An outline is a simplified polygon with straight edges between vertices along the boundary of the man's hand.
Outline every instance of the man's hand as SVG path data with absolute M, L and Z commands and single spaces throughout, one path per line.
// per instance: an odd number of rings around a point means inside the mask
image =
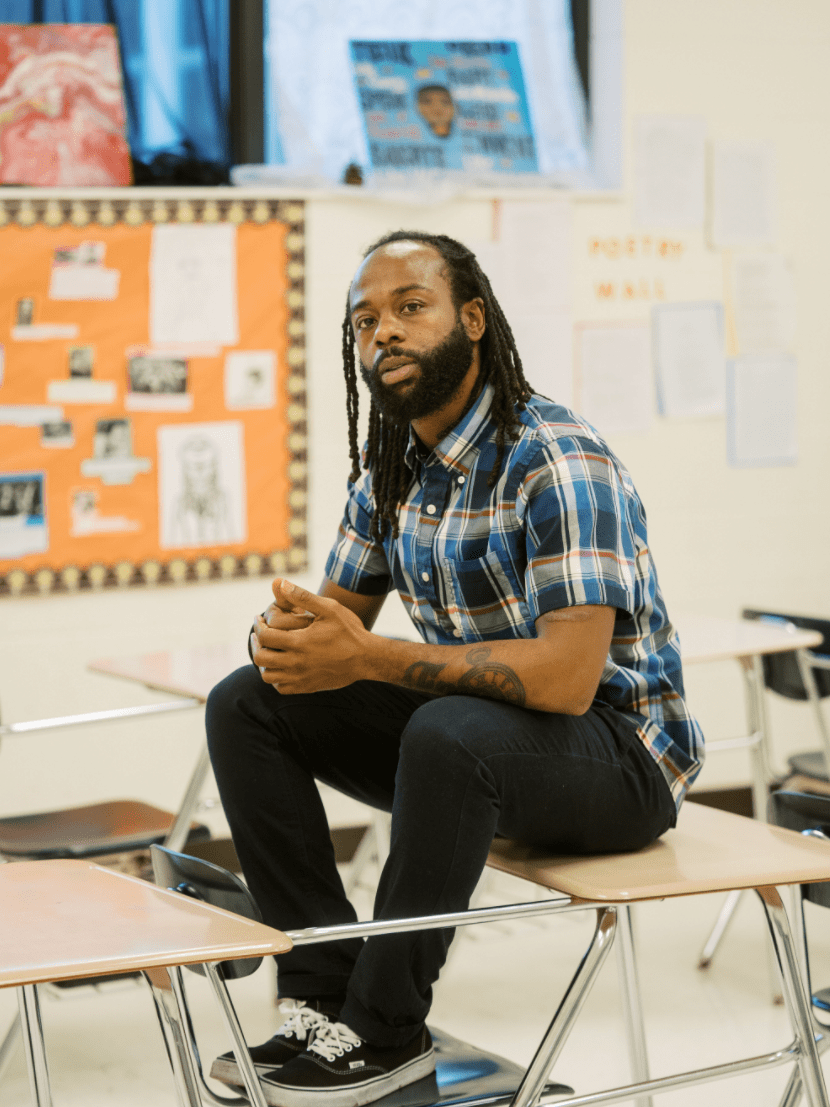
M 263 616 L 257 617 L 251 642 L 252 656 L 266 682 L 272 684 L 283 694 L 295 694 L 340 688 L 364 677 L 364 658 L 370 635 L 357 615 L 335 600 L 311 593 L 277 577 L 272 585 L 275 599 Z

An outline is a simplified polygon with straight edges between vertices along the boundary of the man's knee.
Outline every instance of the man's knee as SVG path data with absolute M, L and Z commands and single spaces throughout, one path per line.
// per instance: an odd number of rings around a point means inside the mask
M 492 714 L 486 701 L 466 696 L 450 696 L 429 701 L 414 712 L 403 733 L 401 743 L 401 759 L 411 763 L 422 763 L 433 770 L 440 765 L 445 770 L 469 765 L 480 760 L 480 746 L 486 745 Z
M 226 746 L 235 741 L 246 705 L 250 700 L 251 692 L 259 693 L 258 684 L 262 682 L 259 673 L 250 665 L 236 670 L 216 685 L 208 695 L 205 708 L 205 722 L 208 745 L 212 759 L 220 757 Z

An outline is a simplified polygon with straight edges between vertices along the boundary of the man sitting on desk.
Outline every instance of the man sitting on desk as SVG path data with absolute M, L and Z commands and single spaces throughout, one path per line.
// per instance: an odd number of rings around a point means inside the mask
M 472 252 L 446 236 L 397 231 L 370 247 L 352 282 L 342 331 L 352 468 L 346 511 L 317 596 L 277 578 L 272 606 L 257 621 L 250 641 L 253 662 L 216 686 L 208 702 L 207 727 L 214 770 L 244 874 L 268 924 L 285 929 L 341 923 L 356 919 L 339 878 L 316 780 L 392 814 L 391 849 L 377 889 L 375 918 L 393 918 L 465 909 L 497 833 L 562 854 L 640 850 L 675 824 L 677 806 L 702 765 L 702 735 L 684 705 L 678 640 L 666 615 L 646 537 L 645 514 L 630 477 L 596 432 L 574 413 L 532 392 L 508 325 Z M 272 1040 L 252 1050 L 268 1102 L 283 1107 L 350 1107 L 372 1101 L 431 1072 L 435 1064 L 425 1016 L 453 933 L 433 930 L 300 947 L 279 960 L 278 987 L 291 1016 Z M 372 634 L 372 626 L 390 590 L 397 590 L 423 642 L 393 640 Z M 372 401 L 366 450 L 358 453 L 355 343 Z M 232 1055 L 215 1062 L 214 1076 L 242 1084 Z

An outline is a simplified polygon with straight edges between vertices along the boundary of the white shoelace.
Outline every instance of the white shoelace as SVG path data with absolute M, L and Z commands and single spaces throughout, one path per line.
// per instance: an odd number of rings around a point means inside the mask
M 334 1023 L 329 1021 L 319 1027 L 308 1049 L 330 1062 L 362 1044 L 362 1039 L 345 1024 L 340 1022 Z
M 280 1012 L 289 1016 L 282 1026 L 278 1029 L 277 1034 L 288 1038 L 295 1037 L 300 1041 L 304 1041 L 308 1035 L 318 1032 L 320 1028 L 328 1024 L 328 1019 L 326 1015 L 313 1009 L 301 1001 L 289 999 L 279 1005 Z

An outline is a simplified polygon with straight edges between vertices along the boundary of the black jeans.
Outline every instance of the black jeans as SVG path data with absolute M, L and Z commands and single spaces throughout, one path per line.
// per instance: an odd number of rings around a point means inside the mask
M 375 918 L 393 918 L 466 909 L 496 833 L 558 852 L 588 853 L 637 850 L 675 825 L 675 806 L 660 770 L 637 736 L 633 720 L 600 703 L 580 717 L 544 713 L 472 696 L 433 697 L 380 682 L 362 681 L 337 691 L 283 697 L 263 681 L 254 665 L 235 671 L 214 689 L 207 703 L 207 731 L 214 772 L 244 875 L 267 923 L 282 930 L 354 921 L 355 913 L 343 891 L 315 778 L 350 796 L 392 814 L 391 849 L 376 893 Z M 379 1046 L 402 1046 L 420 1030 L 430 1007 L 432 987 L 445 960 L 453 931 L 435 930 L 299 947 L 278 959 L 279 995 L 301 998 L 344 994 L 341 1018 L 359 1035 Z

